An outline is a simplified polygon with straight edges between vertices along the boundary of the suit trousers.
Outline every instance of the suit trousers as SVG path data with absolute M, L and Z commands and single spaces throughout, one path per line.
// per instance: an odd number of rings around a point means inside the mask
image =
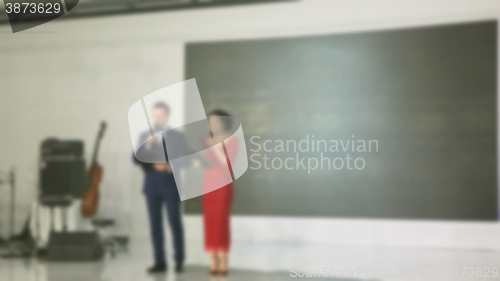
M 174 259 L 178 264 L 182 264 L 185 258 L 184 249 L 184 244 L 183 229 L 181 217 L 181 202 L 173 176 L 171 174 L 155 172 L 151 172 L 146 174 L 144 190 L 147 206 L 150 225 L 150 229 L 155 261 L 156 264 L 166 264 L 163 219 L 163 211 L 165 209 L 172 234 L 174 250 Z

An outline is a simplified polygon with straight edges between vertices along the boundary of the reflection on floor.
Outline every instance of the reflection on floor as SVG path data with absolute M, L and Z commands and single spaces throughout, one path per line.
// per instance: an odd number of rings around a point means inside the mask
M 321 271 L 325 269 L 333 273 L 333 277 L 303 278 L 315 280 L 409 280 L 413 281 L 484 280 L 484 277 L 463 275 L 465 277 L 449 275 L 455 268 L 461 273 L 463 267 L 484 273 L 488 267 L 492 277 L 500 277 L 498 273 L 494 276 L 495 269 L 500 270 L 500 252 L 488 251 L 400 248 L 387 248 L 360 246 L 307 245 L 284 243 L 233 243 L 230 258 L 231 271 L 229 276 L 225 278 L 220 277 L 212 278 L 207 274 L 208 257 L 203 251 L 202 243 L 196 242 L 187 243 L 186 272 L 176 276 L 172 271 L 165 275 L 149 275 L 144 271 L 151 263 L 151 247 L 148 240 L 133 242 L 128 253 L 123 253 L 114 258 L 106 257 L 102 262 L 84 263 L 56 263 L 33 259 L 0 259 L 0 281 L 189 281 L 210 280 L 264 281 L 298 280 L 290 276 L 292 271 Z M 411 275 L 416 273 L 423 273 L 432 275 Z
M 136 271 L 133 265 L 125 267 L 115 267 L 111 270 L 105 270 L 105 266 L 111 266 L 111 264 L 104 262 L 82 263 L 38 263 L 34 261 L 29 261 L 22 263 L 12 260 L 9 261 L 3 260 L 0 269 L 0 280 L 4 281 L 94 281 L 123 280 L 146 281 L 200 281 L 204 280 L 213 281 L 278 281 L 295 279 L 291 277 L 289 272 L 264 272 L 233 269 L 228 276 L 212 276 L 208 275 L 206 267 L 194 266 L 187 266 L 185 272 L 179 274 L 170 273 L 162 274 L 149 274 L 143 273 L 143 267 Z M 332 278 L 323 278 L 319 277 L 314 280 L 325 280 L 344 281 L 348 279 Z

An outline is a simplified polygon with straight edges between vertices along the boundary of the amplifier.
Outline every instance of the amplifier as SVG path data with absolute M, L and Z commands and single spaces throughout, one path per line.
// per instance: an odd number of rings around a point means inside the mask
M 99 235 L 95 232 L 52 232 L 50 235 L 47 250 L 47 259 L 51 261 L 96 261 L 102 259 L 104 251 Z
M 84 151 L 84 146 L 82 141 L 63 141 L 55 139 L 48 139 L 42 142 L 40 160 L 40 179 L 41 197 L 74 197 L 81 198 L 86 187 L 85 162 L 83 157 Z
M 83 141 L 73 140 L 59 140 L 54 138 L 50 138 L 43 141 L 41 147 L 41 152 L 42 158 L 49 159 L 56 159 L 60 158 L 64 160 L 64 158 L 71 160 L 73 158 L 82 158 L 84 153 L 84 146 Z

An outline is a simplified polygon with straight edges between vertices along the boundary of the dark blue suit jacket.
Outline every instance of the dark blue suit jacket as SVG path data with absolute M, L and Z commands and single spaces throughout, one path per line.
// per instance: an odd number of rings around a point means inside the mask
M 177 188 L 173 174 L 170 172 L 161 172 L 154 169 L 152 163 L 145 163 L 138 160 L 134 154 L 133 159 L 136 164 L 140 165 L 145 174 L 143 192 L 149 194 L 168 192 L 168 190 L 175 190 L 177 193 Z M 169 162 L 168 156 L 164 142 L 154 142 L 148 150 L 145 144 L 140 147 L 136 153 L 140 159 L 163 159 L 163 155 L 154 155 L 163 152 L 164 154 L 164 158 Z M 170 155 L 175 155 L 175 158 L 187 155 L 188 151 L 185 139 L 183 134 L 176 130 L 168 130 L 166 140 L 170 144 L 174 143 L 176 150 L 171 152 Z M 140 137 L 141 143 L 145 143 L 145 140 L 149 139 L 151 135 L 149 132 L 145 132 Z M 162 134 L 160 137 L 165 138 Z

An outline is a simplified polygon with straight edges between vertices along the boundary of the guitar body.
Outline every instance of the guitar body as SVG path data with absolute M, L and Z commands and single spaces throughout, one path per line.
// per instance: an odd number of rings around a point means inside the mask
M 97 162 L 89 171 L 90 184 L 82 199 L 81 208 L 81 213 L 83 217 L 93 217 L 97 213 L 99 204 L 99 186 L 102 179 L 103 173 L 103 169 Z
M 88 186 L 86 190 L 82 199 L 81 208 L 81 215 L 86 218 L 94 217 L 97 214 L 99 205 L 99 187 L 102 179 L 103 173 L 103 169 L 97 160 L 98 153 L 101 139 L 102 139 L 106 127 L 106 123 L 102 122 L 96 141 L 93 154 L 90 168 L 87 174 L 88 178 Z

